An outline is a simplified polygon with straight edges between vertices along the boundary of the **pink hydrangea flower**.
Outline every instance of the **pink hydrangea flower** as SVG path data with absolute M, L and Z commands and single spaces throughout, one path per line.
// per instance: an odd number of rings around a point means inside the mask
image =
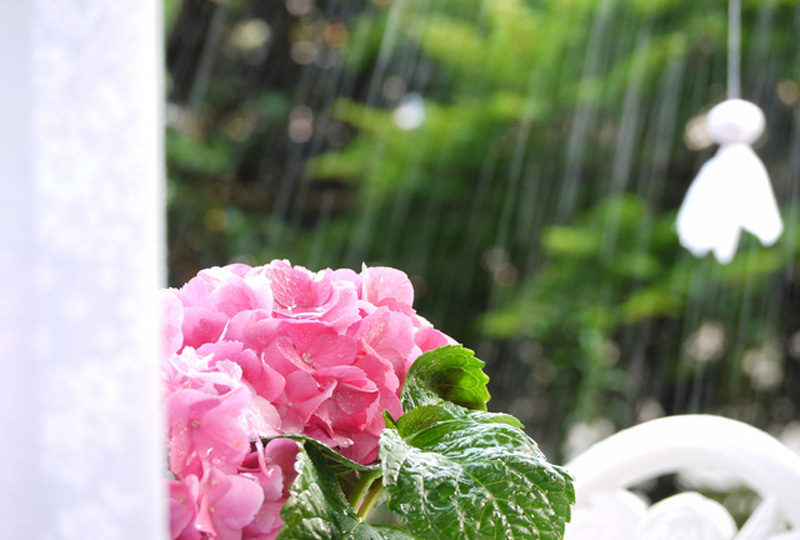
M 274 540 L 281 525 L 280 511 L 289 495 L 298 445 L 287 439 L 271 439 L 265 447 L 261 441 L 283 434 L 302 434 L 313 437 L 357 462 L 368 463 L 376 460 L 384 410 L 397 417 L 402 413 L 398 394 L 410 365 L 423 352 L 454 342 L 413 311 L 413 288 L 407 276 L 397 269 L 364 267 L 360 273 L 347 269 L 312 272 L 282 260 L 254 268 L 241 264 L 203 270 L 180 289 L 164 291 L 162 362 L 169 424 L 168 443 L 170 469 L 175 478 L 169 481 L 171 530 L 173 540 Z

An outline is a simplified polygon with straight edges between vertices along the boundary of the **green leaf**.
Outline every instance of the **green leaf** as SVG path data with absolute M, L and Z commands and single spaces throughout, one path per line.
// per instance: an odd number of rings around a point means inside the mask
M 379 537 L 385 540 L 414 540 L 412 536 L 406 531 L 397 527 L 385 525 L 372 525 L 372 528 L 376 530 L 381 536 Z
M 524 427 L 518 419 L 508 414 L 469 410 L 449 402 L 442 401 L 435 405 L 426 405 L 412 409 L 398 420 L 395 426 L 386 426 L 396 428 L 402 436 L 419 432 L 440 422 L 457 420 L 461 421 L 481 423 L 503 423 L 520 429 Z
M 221 138 L 217 138 L 206 141 L 198 140 L 183 134 L 168 130 L 166 140 L 166 150 L 168 158 L 171 164 L 186 172 L 216 175 L 232 169 L 232 152 L 231 145 Z
M 308 436 L 299 434 L 286 434 L 276 437 L 262 438 L 262 442 L 266 445 L 271 440 L 278 438 L 287 438 L 301 443 L 306 447 L 313 446 L 320 454 L 325 461 L 327 469 L 333 473 L 336 477 L 344 476 L 354 472 L 361 473 L 378 470 L 379 465 L 364 465 L 349 459 L 343 456 L 328 446 Z
M 588 228 L 560 226 L 549 226 L 542 234 L 541 242 L 544 250 L 552 257 L 561 256 L 581 258 L 587 258 L 596 255 L 602 246 L 602 242 L 599 241 L 599 236 L 597 230 L 588 230 Z
M 401 399 L 404 411 L 425 405 L 437 404 L 443 400 L 449 401 L 470 409 L 486 411 L 486 403 L 491 397 L 485 384 L 490 380 L 482 370 L 485 363 L 475 357 L 473 352 L 459 345 L 451 345 L 437 348 L 422 355 L 416 360 L 409 370 L 402 390 Z
M 420 418 L 405 421 L 401 418 L 398 430 L 385 429 L 380 440 L 380 455 L 389 507 L 415 538 L 426 540 L 450 539 L 469 540 L 489 540 L 504 539 L 527 540 L 539 539 L 554 540 L 563 538 L 564 528 L 570 516 L 570 505 L 575 499 L 570 476 L 562 469 L 548 463 L 536 444 L 522 430 L 507 423 L 492 422 L 481 411 L 464 411 L 461 418 L 446 419 L 453 413 L 436 404 L 409 414 L 431 415 L 432 422 L 419 422 Z
M 328 468 L 328 462 L 319 445 L 309 444 L 305 441 L 304 449 L 300 452 L 295 466 L 298 474 L 290 489 L 290 495 L 281 512 L 281 516 L 284 521 L 276 540 L 414 540 L 404 531 L 391 527 L 369 525 L 363 522 L 349 505 L 334 475 Z
M 683 296 L 668 286 L 659 284 L 637 291 L 629 296 L 621 306 L 621 321 L 626 324 L 634 324 L 648 317 L 670 316 L 676 313 L 683 305 Z

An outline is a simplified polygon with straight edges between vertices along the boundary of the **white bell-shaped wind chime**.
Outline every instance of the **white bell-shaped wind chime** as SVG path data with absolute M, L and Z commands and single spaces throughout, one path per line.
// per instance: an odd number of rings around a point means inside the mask
M 741 231 L 745 230 L 753 234 L 766 246 L 774 244 L 783 232 L 783 224 L 766 169 L 751 146 L 764 132 L 766 122 L 764 114 L 757 105 L 739 98 L 740 0 L 730 0 L 730 18 L 728 48 L 728 99 L 711 109 L 706 117 L 707 127 L 713 141 L 721 146 L 715 156 L 702 167 L 689 189 L 677 217 L 677 231 L 682 245 L 699 258 L 712 251 L 719 262 L 725 264 L 732 260 L 737 248 Z

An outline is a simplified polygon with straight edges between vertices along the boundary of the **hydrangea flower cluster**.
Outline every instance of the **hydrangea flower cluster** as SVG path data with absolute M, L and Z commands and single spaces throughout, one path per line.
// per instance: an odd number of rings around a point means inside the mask
M 396 417 L 402 414 L 399 392 L 408 368 L 420 354 L 453 342 L 412 310 L 413 288 L 405 273 L 391 268 L 363 268 L 361 274 L 347 269 L 312 272 L 282 260 L 258 268 L 240 264 L 204 270 L 180 289 L 165 291 L 163 374 L 167 391 L 169 454 L 172 538 L 178 540 L 274 540 L 282 523 L 279 514 L 295 476 L 294 463 L 299 445 L 288 439 L 261 440 L 286 434 L 303 434 L 323 442 L 354 461 L 369 463 L 377 458 L 379 435 L 384 427 L 383 410 Z

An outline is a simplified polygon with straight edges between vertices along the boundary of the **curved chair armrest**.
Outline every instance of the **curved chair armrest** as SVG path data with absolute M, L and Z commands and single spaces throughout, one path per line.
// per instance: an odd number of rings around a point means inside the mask
M 588 500 L 593 493 L 621 488 L 627 488 L 640 482 L 683 469 L 711 467 L 725 470 L 736 475 L 763 498 L 772 500 L 792 528 L 800 530 L 800 457 L 767 433 L 738 421 L 710 415 L 683 415 L 657 419 L 622 431 L 598 443 L 565 466 L 575 476 L 576 501 Z

